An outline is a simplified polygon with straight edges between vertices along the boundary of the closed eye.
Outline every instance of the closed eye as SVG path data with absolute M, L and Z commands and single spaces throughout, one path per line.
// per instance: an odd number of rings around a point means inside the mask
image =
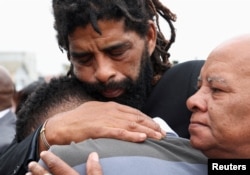
M 104 52 L 112 58 L 115 59 L 120 59 L 124 58 L 122 57 L 131 47 L 132 49 L 132 44 L 130 42 L 126 42 L 124 43 L 118 44 L 104 49 Z
M 126 50 L 122 49 L 118 49 L 110 51 L 109 52 L 108 54 L 112 57 L 116 57 L 120 56 L 124 54 Z
M 73 60 L 77 63 L 83 65 L 89 63 L 89 60 L 90 62 L 93 58 L 93 55 L 89 53 L 81 53 L 71 52 L 70 56 L 72 60 Z
M 212 87 L 211 89 L 213 93 L 223 92 L 222 91 L 222 90 L 218 88 Z

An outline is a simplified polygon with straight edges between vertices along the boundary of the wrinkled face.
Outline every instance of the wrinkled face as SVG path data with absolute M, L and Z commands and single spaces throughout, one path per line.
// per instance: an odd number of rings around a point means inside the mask
M 250 42 L 248 41 L 247 45 L 240 44 L 237 42 L 233 45 L 227 45 L 218 49 L 211 53 L 201 71 L 198 83 L 199 90 L 192 96 L 188 99 L 187 104 L 188 108 L 193 112 L 190 122 L 189 131 L 191 135 L 191 144 L 196 148 L 201 150 L 206 155 L 211 158 L 250 158 L 250 78 Z
M 138 93 L 141 91 L 137 87 L 133 88 L 133 86 L 138 86 L 138 82 L 142 87 L 148 85 L 143 85 L 141 81 L 138 81 L 141 75 L 145 77 L 144 73 L 143 73 L 145 66 L 149 66 L 149 57 L 154 50 L 156 37 L 155 28 L 153 24 L 150 25 L 150 29 L 147 36 L 144 38 L 139 37 L 139 35 L 132 31 L 124 31 L 124 25 L 123 21 L 99 21 L 98 25 L 102 33 L 101 35 L 99 34 L 89 25 L 83 28 L 79 26 L 69 37 L 69 48 L 70 60 L 74 68 L 74 75 L 85 84 L 92 93 L 106 100 L 114 100 L 126 95 L 129 89 L 137 89 Z M 151 79 L 147 79 L 146 83 L 151 82 Z M 134 96 L 136 92 L 129 94 Z

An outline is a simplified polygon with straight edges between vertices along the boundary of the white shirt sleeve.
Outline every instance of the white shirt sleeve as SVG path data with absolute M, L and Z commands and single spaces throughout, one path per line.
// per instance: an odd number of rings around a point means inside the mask
M 163 129 L 168 134 L 175 135 L 173 136 L 179 137 L 177 133 L 162 119 L 159 117 L 154 117 L 153 120 L 160 125 L 161 129 Z

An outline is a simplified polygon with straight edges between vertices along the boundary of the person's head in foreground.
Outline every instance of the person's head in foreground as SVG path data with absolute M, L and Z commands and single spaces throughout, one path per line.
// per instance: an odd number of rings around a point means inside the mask
M 59 113 L 68 111 L 73 109 L 88 101 L 94 100 L 90 97 L 89 97 L 83 89 L 80 83 L 77 79 L 68 77 L 60 76 L 62 77 L 56 77 L 51 79 L 49 83 L 45 82 L 41 82 L 39 86 L 32 92 L 23 104 L 19 110 L 17 114 L 18 119 L 16 123 L 16 138 L 18 142 L 22 141 L 24 139 L 33 132 L 43 123 L 48 119 Z
M 87 92 L 93 97 L 98 100 L 105 101 L 114 101 L 140 109 L 151 91 L 152 86 L 170 66 L 168 50 L 175 39 L 175 31 L 172 23 L 176 17 L 171 11 L 158 0 L 126 0 L 122 1 L 112 0 L 83 0 L 79 1 L 73 0 L 53 0 L 53 11 L 55 19 L 55 28 L 57 32 L 58 43 L 61 49 L 66 51 L 71 65 L 69 75 L 74 76 L 81 80 Z M 160 16 L 166 21 L 170 28 L 170 32 L 169 39 L 165 39 L 158 24 L 158 19 Z
M 198 91 L 188 99 L 187 104 L 188 108 L 193 112 L 190 121 L 189 130 L 192 138 L 190 138 L 192 146 L 202 151 L 207 156 L 210 158 L 250 158 L 250 86 L 250 34 L 245 35 L 233 38 L 221 44 L 212 51 L 208 57 L 201 71 L 198 81 Z

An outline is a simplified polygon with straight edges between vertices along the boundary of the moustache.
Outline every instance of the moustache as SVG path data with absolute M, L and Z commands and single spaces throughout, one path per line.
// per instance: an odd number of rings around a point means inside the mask
M 99 92 L 111 89 L 125 89 L 129 90 L 133 85 L 134 84 L 132 80 L 128 79 L 124 79 L 124 80 L 117 82 L 113 81 L 105 84 L 103 83 L 84 83 L 84 86 L 87 87 L 88 90 L 94 92 L 92 91 L 97 91 Z

